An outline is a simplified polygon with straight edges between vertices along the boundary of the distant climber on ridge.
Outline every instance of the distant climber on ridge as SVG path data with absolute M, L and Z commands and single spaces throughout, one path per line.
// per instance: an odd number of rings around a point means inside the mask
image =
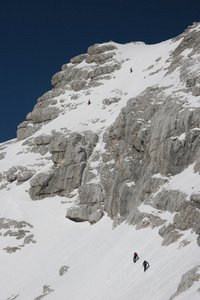
M 143 263 L 144 269 L 144 273 L 147 269 L 147 267 L 148 269 L 150 265 L 149 264 L 145 259 Z
M 89 106 L 91 103 L 89 98 L 88 103 Z
M 135 263 L 139 258 L 138 254 L 135 252 L 133 258 L 133 262 Z

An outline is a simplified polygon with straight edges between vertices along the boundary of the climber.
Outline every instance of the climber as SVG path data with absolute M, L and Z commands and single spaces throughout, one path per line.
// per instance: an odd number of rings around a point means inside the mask
M 91 103 L 89 98 L 88 103 L 89 106 Z
M 145 259 L 143 263 L 144 269 L 144 273 L 147 269 L 147 267 L 148 269 L 150 265 L 149 264 Z
M 136 252 L 134 253 L 133 262 L 135 263 L 139 258 L 138 254 Z
M 133 71 L 131 67 L 130 70 L 131 74 Z

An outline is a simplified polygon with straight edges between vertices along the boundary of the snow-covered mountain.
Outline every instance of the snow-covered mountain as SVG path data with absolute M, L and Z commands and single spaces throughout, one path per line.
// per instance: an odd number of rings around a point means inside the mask
M 19 125 L 16 139 L 0 144 L 0 280 L 1 284 L 0 300 L 38 300 L 43 298 L 51 300 L 88 300 L 92 299 L 127 300 L 137 299 L 144 300 L 200 299 L 200 23 L 193 23 L 184 33 L 173 39 L 154 45 L 147 45 L 141 42 L 134 42 L 123 45 L 112 42 L 91 46 L 86 53 L 72 58 L 70 62 L 62 66 L 62 71 L 52 77 L 52 89 L 39 98 L 32 112 L 28 114 L 25 121 Z M 146 259 L 151 267 L 144 273 L 142 264 Z M 135 250 L 141 258 L 134 264 L 132 260 Z

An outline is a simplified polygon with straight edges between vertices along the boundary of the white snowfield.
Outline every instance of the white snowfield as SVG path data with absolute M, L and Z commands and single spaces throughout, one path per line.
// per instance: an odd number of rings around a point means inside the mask
M 163 239 L 158 233 L 159 227 L 153 229 L 149 227 L 139 230 L 125 222 L 113 229 L 113 222 L 106 214 L 97 224 L 91 225 L 87 222 L 75 223 L 65 218 L 66 210 L 77 202 L 77 195 L 73 198 L 55 197 L 33 202 L 29 195 L 30 184 L 27 180 L 24 184 L 17 185 L 15 181 L 0 189 L 0 218 L 26 222 L 33 226 L 25 228 L 33 235 L 34 242 L 22 246 L 22 240 L 8 235 L 4 236 L 7 230 L 0 228 L 0 300 L 38 300 L 44 298 L 48 300 L 167 300 L 175 294 L 183 274 L 195 267 L 200 265 L 200 250 L 196 241 L 197 235 L 190 230 L 181 232 L 182 236 L 178 241 L 168 246 L 162 246 Z M 117 46 L 115 59 L 122 62 L 122 68 L 114 72 L 111 79 L 102 81 L 103 85 L 90 89 L 90 96 L 86 95 L 86 91 L 79 91 L 80 97 L 74 102 L 70 97 L 77 92 L 67 91 L 55 99 L 64 100 L 69 104 L 69 109 L 35 133 L 34 137 L 44 134 L 51 134 L 52 130 L 66 132 L 91 130 L 101 135 L 114 121 L 129 99 L 138 95 L 146 88 L 156 85 L 170 87 L 164 92 L 170 94 L 172 84 L 176 85 L 177 91 L 182 87 L 178 70 L 164 77 L 168 64 L 169 53 L 175 49 L 182 40 L 176 42 L 168 41 L 154 45 L 146 45 L 142 43 L 131 43 L 124 45 L 113 43 Z M 43 156 L 29 152 L 28 146 L 23 146 L 24 141 L 13 140 L 1 145 L 0 153 L 6 153 L 4 159 L 0 159 L 0 173 L 4 173 L 14 166 L 26 166 L 38 172 L 44 172 L 50 169 L 53 165 L 50 152 Z M 194 173 L 192 165 L 175 177 L 170 177 L 162 188 L 182 191 L 188 195 L 188 200 L 192 192 L 200 192 L 200 174 Z M 175 300 L 195 300 L 200 299 L 200 281 L 195 281 L 190 288 L 176 296 Z M 200 106 L 200 97 L 196 97 L 186 94 L 189 108 Z M 122 100 L 109 107 L 102 104 L 103 99 L 117 97 L 118 95 Z M 168 224 L 174 219 L 172 214 L 165 212 L 160 216 Z M 161 214 L 149 206 L 141 205 L 140 210 L 154 214 Z M 15 252 L 10 254 L 4 250 L 7 246 L 20 248 Z M 142 264 L 145 259 L 149 262 L 150 268 L 144 273 Z M 133 263 L 133 254 L 136 250 L 140 258 L 137 263 Z M 98 151 L 105 151 L 101 138 L 97 146 Z M 62 266 L 67 272 L 60 276 L 59 272 Z M 86 63 L 82 62 L 79 67 L 87 67 Z M 92 100 L 91 105 L 87 105 L 88 99 Z M 1 187 L 6 183 L 2 180 Z M 160 173 L 154 176 L 162 176 Z M 149 76 L 153 71 L 154 75 Z M 197 273 L 200 274 L 200 268 Z

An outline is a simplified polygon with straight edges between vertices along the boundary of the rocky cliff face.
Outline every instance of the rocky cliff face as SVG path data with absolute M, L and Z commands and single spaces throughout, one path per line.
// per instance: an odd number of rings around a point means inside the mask
M 131 299 L 134 290 L 139 299 L 144 299 L 149 292 L 152 299 L 172 299 L 190 296 L 191 299 L 199 299 L 199 292 L 200 199 L 200 24 L 194 24 L 174 39 L 155 45 L 146 45 L 142 43 L 117 44 L 113 42 L 99 44 L 89 47 L 87 53 L 72 58 L 52 79 L 52 89 L 40 97 L 32 111 L 18 128 L 17 139 L 0 144 L 0 226 L 1 252 L 3 275 L 0 280 L 5 287 L 1 291 L 2 299 L 39 299 L 46 297 L 57 299 L 65 299 L 67 294 L 72 299 L 79 298 L 90 299 L 96 296 L 103 299 L 110 295 L 115 299 Z M 144 276 L 137 276 L 142 269 L 139 262 L 146 258 L 152 267 L 145 276 L 146 283 L 144 288 Z M 133 269 L 127 267 L 132 262 L 131 251 L 137 250 L 141 258 Z M 78 279 L 81 284 L 78 291 L 74 291 L 74 283 Z M 136 273 L 136 281 L 131 280 Z
M 200 107 L 198 103 L 200 99 L 200 31 L 199 24 L 194 24 L 181 35 L 170 41 L 170 50 L 165 60 L 161 59 L 163 54 L 160 49 L 146 69 L 142 69 L 144 75 L 141 79 L 141 88 L 133 94 L 120 90 L 117 85 L 112 97 L 104 94 L 104 83 L 117 79 L 124 65 L 132 67 L 130 58 L 124 54 L 119 58 L 119 51 L 117 45 L 112 42 L 100 45 L 97 44 L 88 48 L 88 52 L 71 59 L 70 63 L 62 66 L 62 71 L 54 75 L 52 79 L 53 89 L 40 97 L 32 112 L 27 115 L 26 121 L 19 125 L 17 135 L 18 141 L 24 140 L 24 145 L 28 145 L 30 151 L 44 155 L 50 152 L 53 166 L 43 173 L 30 173 L 26 180 L 30 179 L 30 197 L 34 200 L 57 195 L 71 197 L 76 197 L 76 204 L 67 211 L 67 218 L 78 222 L 82 221 L 97 222 L 106 211 L 117 223 L 125 220 L 131 224 L 137 224 L 138 229 L 148 226 L 160 226 L 159 234 L 163 237 L 163 244 L 167 245 L 177 240 L 185 229 L 193 229 L 198 236 L 197 241 L 200 247 L 200 192 L 191 193 L 190 197 L 182 191 L 177 189 L 171 190 L 167 188 L 173 177 L 183 172 L 192 165 L 195 173 L 200 173 Z M 77 100 L 84 96 L 89 98 L 93 91 L 102 88 L 101 105 L 104 110 L 112 110 L 116 107 L 121 107 L 121 111 L 109 126 L 104 126 L 101 115 L 92 122 L 102 124 L 96 131 L 91 128 L 78 132 L 64 126 L 60 132 L 53 131 L 49 134 L 40 134 L 40 130 L 64 113 L 77 109 L 80 104 Z M 166 211 L 174 214 L 173 220 L 168 226 L 161 214 Z M 140 208 L 142 204 L 148 205 L 159 214 L 143 212 Z M 6 177 L 11 181 L 16 180 L 18 172 L 9 170 Z M 151 84 L 145 85 L 147 78 Z M 66 92 L 68 97 L 71 101 L 66 101 Z M 191 98 L 195 104 L 191 105 Z M 125 97 L 127 102 L 122 103 Z M 131 87 L 135 86 L 133 81 Z M 133 74 L 135 70 L 133 65 Z
M 26 120 L 18 126 L 17 137 L 18 141 L 24 139 L 36 132 L 41 126 L 58 117 L 66 107 L 64 103 L 60 109 L 56 105 L 58 102 L 57 97 L 63 94 L 65 90 L 68 90 L 77 92 L 83 90 L 87 90 L 92 87 L 96 87 L 102 85 L 101 80 L 105 78 L 109 80 L 111 72 L 120 69 L 120 63 L 115 60 L 115 53 L 111 51 L 114 50 L 115 46 L 111 44 L 103 45 L 102 46 L 97 44 L 88 48 L 88 53 L 86 54 L 77 56 L 71 59 L 70 64 L 66 64 L 62 66 L 62 71 L 55 74 L 52 79 L 51 84 L 52 82 L 53 89 L 39 98 L 32 112 L 27 115 Z M 78 97 L 76 93 L 72 96 L 75 100 Z M 76 67 L 82 64 L 83 62 L 83 67 Z

